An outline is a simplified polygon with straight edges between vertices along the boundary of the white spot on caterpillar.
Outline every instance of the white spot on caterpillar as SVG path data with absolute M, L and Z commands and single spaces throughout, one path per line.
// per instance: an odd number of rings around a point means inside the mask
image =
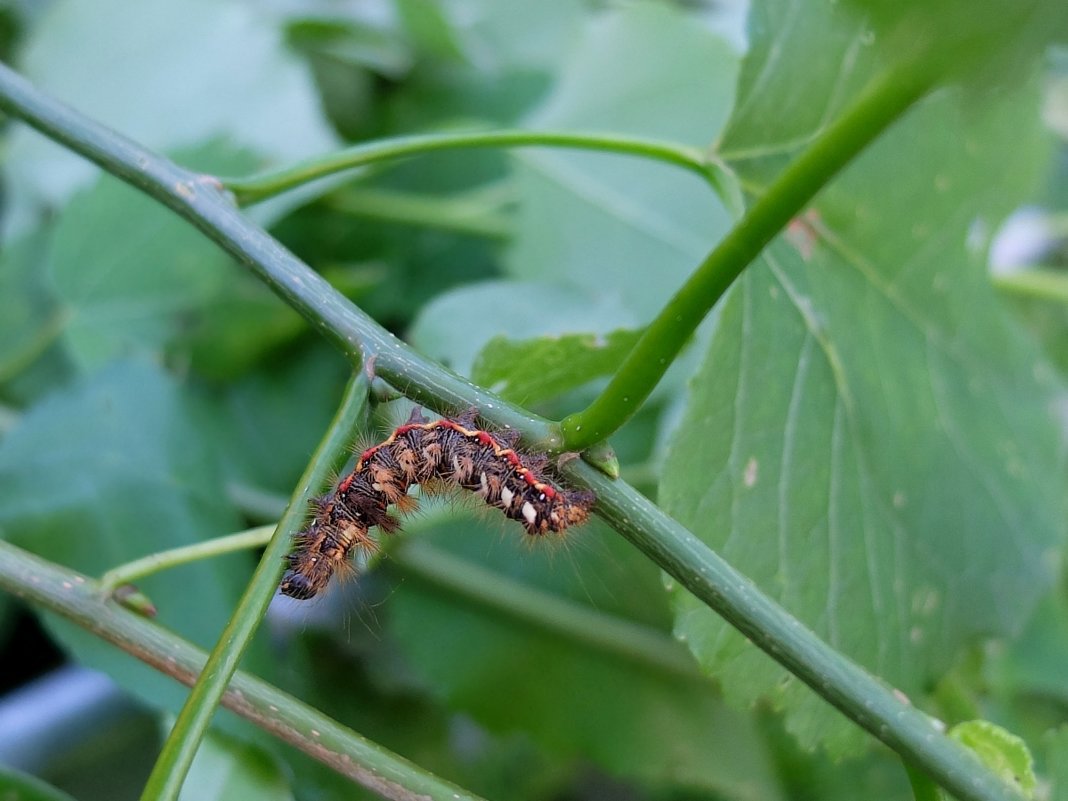
M 489 492 L 488 480 L 485 472 L 480 473 L 480 493 L 483 497 L 487 497 Z
M 537 513 L 531 502 L 524 502 L 521 510 L 523 517 L 529 525 L 534 525 L 537 518 Z
M 506 510 L 510 507 L 514 498 L 514 493 L 506 486 L 501 488 L 500 496 Z

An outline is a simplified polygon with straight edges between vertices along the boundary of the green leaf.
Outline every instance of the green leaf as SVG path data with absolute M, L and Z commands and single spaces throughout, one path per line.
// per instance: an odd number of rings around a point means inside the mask
M 912 111 L 845 172 L 816 205 L 745 274 L 726 299 L 665 467 L 661 498 L 665 509 L 838 649 L 910 695 L 917 695 L 948 668 L 960 648 L 977 637 L 1016 632 L 1048 586 L 1064 530 L 1062 438 L 1050 412 L 1059 388 L 1048 365 L 1004 313 L 988 283 L 984 261 L 986 238 L 1001 216 L 1028 191 L 1044 153 L 1034 91 L 991 97 L 984 108 L 961 107 L 961 92 L 945 91 Z M 821 742 L 836 754 L 862 747 L 860 732 L 694 599 L 678 594 L 677 632 L 686 638 L 706 670 L 722 679 L 728 697 L 745 704 L 767 695 L 786 710 L 787 726 L 807 747 Z M 743 119 L 787 82 L 811 105 L 824 109 L 830 82 L 816 75 L 813 93 L 797 86 L 801 47 L 793 37 L 805 35 L 815 64 L 838 39 L 832 28 L 825 42 L 807 20 L 807 7 L 791 6 L 793 23 L 754 44 L 759 72 L 778 54 L 765 79 L 750 78 L 738 101 Z M 790 150 L 789 138 L 772 131 L 758 141 Z M 758 5 L 761 15 L 783 16 L 784 3 Z
M 742 65 L 736 105 L 716 150 L 748 184 L 765 185 L 853 100 L 880 67 L 876 58 L 875 37 L 867 21 L 859 15 L 844 13 L 836 0 L 812 0 L 802 5 L 784 0 L 758 0 L 751 4 L 749 24 L 750 48 Z
M 533 548 L 511 529 L 496 548 L 486 551 L 494 536 L 470 517 L 435 525 L 432 533 L 408 545 L 412 551 L 429 541 L 437 547 L 418 569 L 401 553 L 387 565 L 401 574 L 401 581 L 389 598 L 388 626 L 424 682 L 451 705 L 495 732 L 524 731 L 550 753 L 593 760 L 610 772 L 665 786 L 713 791 L 732 799 L 777 798 L 763 746 L 749 718 L 724 706 L 712 686 L 689 668 L 685 653 L 664 631 L 666 607 L 655 569 L 595 524 L 573 533 L 567 554 L 553 553 L 547 542 Z M 512 600 L 534 588 L 600 622 L 570 631 L 559 624 L 564 612 L 543 613 L 528 599 L 525 611 L 503 606 L 494 597 Z M 598 640 L 592 634 L 629 621 L 651 644 L 652 656 L 626 655 Z M 470 573 L 472 564 L 509 578 L 502 583 Z M 444 570 L 473 592 L 460 592 L 438 578 Z
M 287 18 L 287 37 L 292 44 L 299 49 L 322 56 L 336 62 L 347 70 L 350 76 L 358 74 L 359 68 L 368 68 L 394 79 L 400 79 L 412 66 L 413 57 L 409 47 L 401 40 L 400 32 L 375 20 L 373 10 L 364 18 L 360 18 L 361 8 L 351 7 L 352 18 L 344 18 L 331 14 L 324 9 L 321 13 L 298 6 L 292 9 L 292 16 Z
M 350 372 L 348 364 L 324 343 L 317 341 L 289 354 L 290 358 L 273 362 L 232 382 L 219 392 L 216 406 L 212 408 L 211 433 L 225 463 L 224 471 L 228 482 L 288 496 L 333 416 Z
M 67 0 L 55 3 L 34 30 L 21 55 L 19 67 L 36 85 L 137 141 L 160 152 L 193 146 L 211 137 L 224 136 L 235 145 L 251 149 L 272 163 L 283 163 L 329 149 L 335 141 L 322 116 L 314 86 L 304 66 L 284 46 L 283 37 L 271 17 L 235 0 L 193 0 L 177 3 L 166 0 L 145 0 L 132 5 L 116 0 L 84 3 Z M 41 204 L 61 205 L 94 174 L 94 167 L 25 127 L 12 131 L 6 163 L 12 198 L 10 229 L 18 229 Z
M 1000 690 L 1007 698 L 1020 692 L 1068 706 L 1068 672 L 1064 669 L 1068 661 L 1068 597 L 1063 589 L 1059 589 L 1044 598 L 1020 635 L 1003 649 L 992 659 L 989 671 L 996 680 Z
M 494 338 L 521 340 L 539 335 L 558 336 L 581 334 L 606 335 L 612 331 L 635 327 L 635 316 L 620 305 L 617 298 L 610 296 L 595 297 L 579 290 L 546 284 L 509 281 L 492 281 L 458 288 L 440 295 L 423 309 L 407 337 L 417 348 L 462 374 L 472 376 L 479 352 Z
M 973 720 L 956 725 L 949 732 L 949 736 L 975 752 L 983 763 L 1006 782 L 1015 785 L 1029 798 L 1034 798 L 1036 783 L 1033 758 L 1025 742 L 1019 737 L 989 721 L 983 720 Z
M 552 761 L 527 738 L 517 733 L 497 738 L 465 716 L 453 714 L 442 705 L 404 685 L 408 670 L 392 642 L 383 637 L 378 626 L 379 612 L 365 607 L 351 626 L 332 630 L 333 639 L 304 630 L 301 637 L 280 653 L 285 669 L 286 689 L 317 708 L 329 710 L 330 716 L 375 742 L 409 758 L 426 769 L 487 799 L 538 801 L 559 796 L 559 783 L 574 770 L 569 765 Z M 310 784 L 314 789 L 314 797 L 329 801 L 377 800 L 378 796 L 354 786 L 350 780 L 300 754 L 286 757 L 304 797 Z M 364 585 L 376 583 L 377 575 L 371 574 L 360 579 Z M 356 603 L 367 604 L 366 593 Z M 368 662 L 383 663 L 370 670 Z M 354 610 L 350 607 L 342 612 L 347 617 Z
M 728 216 L 707 185 L 698 178 L 669 166 L 621 156 L 533 149 L 519 153 L 518 180 L 521 200 L 518 231 L 505 265 L 513 276 L 584 288 L 594 297 L 615 297 L 642 322 L 651 317 L 707 253 L 727 227 Z M 526 123 L 533 128 L 602 130 L 664 139 L 705 148 L 718 134 L 729 113 L 738 63 L 737 56 L 696 17 L 667 5 L 638 3 L 593 18 L 575 52 L 563 61 L 556 87 Z
M 180 546 L 238 530 L 242 525 L 221 490 L 219 455 L 206 432 L 200 402 L 156 367 L 139 363 L 119 363 L 37 405 L 0 442 L 0 529 L 4 537 L 44 557 L 92 575 L 154 551 Z M 141 589 L 155 602 L 162 623 L 202 646 L 211 645 L 239 594 L 251 565 L 244 554 L 191 564 L 144 579 Z M 46 616 L 51 631 L 82 663 L 107 672 L 127 689 L 150 704 L 177 708 L 185 694 L 177 684 L 73 625 Z
M 293 795 L 277 761 L 259 748 L 212 730 L 203 740 L 184 783 L 179 797 L 180 801 L 228 801 L 232 799 L 255 799 L 259 801 L 292 801 Z
M 58 218 L 48 264 L 53 291 L 63 305 L 65 321 L 64 340 L 76 363 L 89 371 L 118 356 L 159 347 L 180 332 L 186 316 L 221 293 L 236 275 L 229 258 L 185 221 L 109 175 L 70 202 Z M 208 170 L 243 170 L 254 164 L 250 156 L 217 142 L 182 155 L 181 160 Z
M 230 276 L 228 286 L 209 303 L 192 309 L 189 316 L 194 318 L 174 347 L 180 353 L 187 354 L 192 367 L 200 374 L 219 380 L 231 379 L 251 369 L 256 363 L 307 331 L 307 322 L 260 281 L 245 272 Z M 219 265 L 225 271 L 227 266 Z
M 884 51 L 898 59 L 931 50 L 951 69 L 950 78 L 973 85 L 1000 83 L 1011 89 L 1024 70 L 1051 44 L 1068 37 L 1068 18 L 1058 0 L 910 0 L 848 0 L 857 10 L 868 17 Z
M 0 384 L 20 373 L 41 355 L 55 339 L 63 323 L 62 315 L 54 296 L 43 279 L 49 244 L 49 235 L 41 229 L 26 236 L 0 250 Z
M 485 72 L 498 72 L 510 69 L 554 70 L 558 63 L 559 54 L 575 42 L 589 13 L 582 3 L 576 3 L 571 0 L 544 0 L 532 4 L 524 0 L 443 0 L 443 11 L 454 20 L 455 35 L 467 58 Z
M 445 13 L 440 0 L 396 0 L 397 12 L 404 27 L 416 48 L 434 59 L 448 62 L 461 60 L 462 49 L 459 43 L 457 32 Z
M 0 800 L 5 801 L 75 801 L 71 796 L 35 777 L 4 765 L 0 763 Z
M 604 337 L 591 334 L 576 334 L 528 339 L 517 341 L 499 336 L 490 340 L 480 352 L 473 367 L 472 381 L 487 387 L 504 398 L 529 406 L 554 397 L 586 384 L 592 379 L 611 374 L 637 341 L 640 331 L 617 330 Z

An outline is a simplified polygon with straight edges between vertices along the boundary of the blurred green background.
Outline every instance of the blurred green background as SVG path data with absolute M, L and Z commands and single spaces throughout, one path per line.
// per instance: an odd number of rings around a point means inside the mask
M 246 175 L 367 139 L 486 126 L 616 131 L 717 149 L 737 168 L 740 191 L 756 194 L 871 72 L 866 26 L 827 27 L 836 3 L 761 2 L 754 11 L 733 0 L 654 2 L 478 0 L 141 0 L 0 0 L 0 57 L 48 92 L 184 165 L 219 175 Z M 671 633 L 707 634 L 666 591 L 659 571 L 598 523 L 554 549 L 531 549 L 504 524 L 456 504 L 428 502 L 383 564 L 311 605 L 277 601 L 242 666 L 431 770 L 493 800 L 910 798 L 905 772 L 887 750 L 786 722 L 774 700 L 748 705 L 754 689 L 728 685 L 731 705 Z M 348 366 L 294 313 L 180 219 L 28 129 L 5 118 L 0 136 L 0 537 L 91 575 L 145 554 L 275 520 L 339 401 Z M 729 206 L 696 178 L 665 166 L 616 156 L 541 150 L 439 153 L 316 185 L 254 207 L 249 214 L 380 322 L 447 366 L 536 411 L 556 418 L 588 401 L 645 324 L 731 225 Z M 964 180 L 922 207 L 931 220 L 976 196 L 1001 214 L 1020 208 L 1006 226 L 976 234 L 992 248 L 995 282 L 1014 315 L 1011 325 L 982 318 L 975 340 L 967 319 L 990 299 L 964 294 L 946 319 L 970 356 L 990 342 L 992 364 L 1030 353 L 1046 375 L 1031 406 L 1055 399 L 1068 363 L 1066 293 L 1056 292 L 1068 263 L 1068 51 L 1042 51 L 1041 72 L 975 91 L 974 117 L 933 111 L 845 183 L 820 211 L 832 224 L 876 197 L 874 216 L 915 203 L 911 183 L 893 184 L 910 156 Z M 186 690 L 76 628 L 0 597 L 0 788 L 19 798 L 135 799 Z M 1062 473 L 1050 471 L 1007 505 L 1032 505 L 1034 538 L 1019 549 L 1032 574 L 991 547 L 989 561 L 1012 566 L 1003 584 L 975 591 L 986 615 L 1007 604 L 996 645 L 890 653 L 925 691 L 924 704 L 946 717 L 992 717 L 1026 736 L 1058 799 L 1068 798 L 1068 621 L 1063 587 L 1015 606 L 998 593 L 1019 595 L 1063 545 Z M 186 799 L 352 799 L 369 794 L 223 711 L 186 784 Z M 713 363 L 736 306 L 703 328 L 642 413 L 613 440 L 627 480 L 654 496 L 676 427 L 727 400 L 699 381 L 683 392 L 706 347 Z M 256 554 L 239 554 L 176 569 L 143 582 L 165 625 L 210 648 L 251 572 Z M 635 659 L 463 591 L 486 574 L 503 598 L 519 586 L 568 604 L 590 625 L 623 624 L 662 647 L 663 664 Z M 909 235 L 865 234 L 903 264 L 917 250 L 933 260 L 940 244 L 908 221 Z M 782 36 L 782 74 L 763 91 L 742 60 Z M 985 152 L 940 161 L 973 128 L 995 161 L 980 171 Z M 697 490 L 675 479 L 663 491 L 682 520 Z M 771 543 L 754 538 L 736 560 L 758 576 Z M 667 458 L 680 475 L 710 475 L 680 449 Z M 984 383 L 976 393 L 998 410 L 1018 400 Z M 379 408 L 378 431 L 407 413 L 395 403 Z M 802 585 L 786 605 L 817 617 Z M 809 748 L 817 742 L 849 757 L 839 763 Z M 1052 428 L 1045 419 L 1026 433 L 1040 441 Z M 807 261 L 803 228 L 791 258 Z M 1043 450 L 1035 471 L 1063 458 Z M 883 639 L 863 633 L 882 661 Z M 776 345 L 774 326 L 757 338 Z M 921 522 L 943 522 L 935 508 Z

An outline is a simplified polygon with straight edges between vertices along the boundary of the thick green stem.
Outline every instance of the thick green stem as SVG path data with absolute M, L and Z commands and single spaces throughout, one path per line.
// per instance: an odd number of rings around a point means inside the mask
M 591 150 L 619 153 L 657 160 L 680 166 L 698 174 L 707 181 L 714 181 L 705 157 L 698 149 L 674 143 L 643 139 L 614 134 L 550 131 L 502 130 L 418 135 L 360 144 L 346 149 L 314 158 L 289 168 L 248 178 L 225 178 L 222 184 L 234 194 L 240 206 L 246 206 L 323 177 L 375 163 L 446 150 L 482 148 L 502 148 L 534 146 Z
M 476 405 L 495 425 L 522 431 L 528 444 L 540 450 L 559 453 L 562 442 L 557 425 L 501 401 L 497 396 L 474 385 L 414 351 L 380 326 L 263 230 L 243 218 L 215 177 L 190 172 L 51 98 L 42 95 L 28 81 L 0 63 L 0 109 L 22 119 L 33 127 L 149 195 L 188 221 L 254 273 L 356 364 L 367 361 L 378 375 L 411 398 L 438 410 L 457 410 Z
M 474 404 L 486 420 L 499 426 L 516 428 L 533 446 L 558 452 L 562 444 L 560 432 L 541 418 L 534 417 L 469 384 L 436 364 L 416 354 L 377 325 L 264 232 L 225 204 L 210 179 L 199 179 L 158 156 L 139 147 L 37 92 L 25 81 L 0 64 L 0 107 L 140 188 L 181 215 L 242 261 L 351 357 L 363 348 L 376 357 L 376 369 L 394 386 L 417 400 L 452 409 Z M 962 801 L 1019 801 L 1021 796 L 980 763 L 974 755 L 936 730 L 926 716 L 899 700 L 886 686 L 826 644 L 693 536 L 625 483 L 612 480 L 577 459 L 564 468 L 565 475 L 592 488 L 598 495 L 597 511 L 610 523 L 693 593 L 845 714 L 935 778 Z M 914 79 L 909 99 L 923 93 Z
M 312 708 L 255 677 L 237 671 L 222 699 L 222 705 L 334 770 L 386 798 L 407 801 L 430 798 L 435 801 L 480 800 L 466 791 L 442 780 L 341 725 Z M 0 539 L 0 588 L 19 598 L 60 615 L 178 681 L 190 686 L 203 670 L 208 657 L 204 651 L 149 620 L 114 603 L 97 583 L 75 572 L 46 561 Z
M 597 495 L 596 511 L 619 532 L 724 619 L 857 724 L 869 731 L 960 799 L 967 801 L 1021 799 L 1019 792 L 996 777 L 972 753 L 944 735 L 937 721 L 909 704 L 906 699 L 826 643 L 678 523 L 621 481 L 611 481 L 587 463 L 575 459 L 562 469 L 572 483 L 592 489 Z
M 356 373 L 349 385 L 336 415 L 300 481 L 250 581 L 177 718 L 142 793 L 142 801 L 173 801 L 178 798 L 183 782 L 218 705 L 277 588 L 284 565 L 284 558 L 291 549 L 293 536 L 305 523 L 309 501 L 320 491 L 338 462 L 348 451 L 356 424 L 366 408 L 369 388 L 369 377 L 361 370 Z
M 790 164 L 681 287 L 643 333 L 601 394 L 585 409 L 562 420 L 565 449 L 579 451 L 612 435 L 639 409 L 704 318 L 739 275 L 828 182 L 843 167 L 929 90 L 937 77 L 937 72 L 925 62 L 888 72 Z

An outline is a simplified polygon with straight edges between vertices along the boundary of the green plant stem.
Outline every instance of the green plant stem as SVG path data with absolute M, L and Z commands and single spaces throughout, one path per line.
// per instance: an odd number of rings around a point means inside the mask
M 594 490 L 597 495 L 596 511 L 616 530 L 750 640 L 841 711 L 962 800 L 1022 799 L 1018 792 L 989 771 L 974 754 L 944 735 L 938 722 L 910 704 L 875 677 L 827 644 L 682 526 L 665 515 L 655 505 L 622 482 L 609 480 L 593 467 L 576 459 L 561 469 L 572 483 Z
M 407 396 L 436 410 L 459 410 L 473 405 L 498 426 L 522 431 L 529 446 L 553 453 L 561 451 L 562 441 L 557 424 L 502 402 L 497 396 L 448 371 L 412 349 L 384 329 L 264 231 L 244 218 L 216 178 L 188 171 L 40 92 L 15 72 L 0 63 L 0 109 L 25 121 L 36 129 L 149 195 L 191 223 L 267 284 L 355 364 L 373 362 L 373 371 Z
M 620 428 L 641 406 L 703 319 L 736 279 L 774 237 L 794 218 L 837 172 L 903 114 L 932 87 L 939 73 L 925 61 L 889 71 L 819 136 L 799 157 L 795 158 L 674 295 L 646 329 L 600 395 L 586 409 L 565 418 L 561 423 L 566 449 L 580 451 L 604 439 Z
M 178 798 L 183 782 L 218 705 L 277 588 L 284 566 L 284 558 L 291 549 L 293 536 L 305 523 L 309 502 L 321 489 L 340 460 L 348 451 L 356 425 L 367 406 L 369 377 L 360 369 L 349 383 L 341 404 L 329 428 L 302 477 L 264 552 L 249 584 L 239 601 L 176 720 L 142 792 L 142 801 L 173 801 Z
M 133 583 L 149 575 L 181 565 L 234 552 L 267 546 L 276 529 L 276 525 L 267 525 L 185 546 L 158 552 L 118 566 L 108 571 L 99 578 L 99 585 L 104 592 L 110 593 L 120 586 Z
M 405 537 L 389 549 L 390 562 L 404 572 L 500 614 L 520 619 L 544 630 L 686 679 L 703 679 L 693 658 L 677 641 L 654 629 L 580 605 L 513 580 L 446 552 L 415 537 Z M 266 545 L 276 526 L 268 525 L 190 546 L 163 551 L 108 571 L 99 581 L 101 592 L 108 593 L 118 586 L 154 573 L 197 561 Z
M 437 777 L 324 716 L 316 710 L 255 677 L 237 671 L 222 699 L 222 705 L 334 770 L 386 798 L 408 801 L 429 798 L 442 801 L 479 798 Z M 159 625 L 108 600 L 107 593 L 94 581 L 0 540 L 0 587 L 17 597 L 58 614 L 182 683 L 190 686 L 205 667 L 207 653 Z
M 1006 274 L 993 274 L 991 280 L 996 288 L 1012 295 L 1060 303 L 1068 303 L 1068 271 L 1054 268 L 1033 268 Z
M 708 164 L 701 150 L 680 144 L 605 133 L 552 131 L 498 130 L 417 135 L 365 143 L 307 160 L 293 167 L 247 178 L 223 178 L 223 185 L 233 193 L 239 205 L 246 206 L 326 176 L 380 162 L 455 149 L 528 147 L 533 146 L 592 150 L 617 153 L 658 160 L 688 169 L 708 181 L 713 181 Z
M 389 551 L 389 561 L 396 564 L 402 571 L 500 614 L 518 619 L 552 633 L 670 674 L 678 679 L 691 680 L 702 677 L 694 660 L 681 644 L 664 634 L 648 627 L 580 605 L 513 580 L 446 552 L 410 536 Z
M 375 356 L 377 371 L 405 394 L 438 409 L 476 405 L 485 419 L 498 426 L 516 428 L 533 447 L 558 452 L 562 444 L 560 433 L 546 421 L 515 408 L 415 353 L 379 327 L 263 231 L 236 213 L 209 179 L 200 179 L 37 92 L 29 83 L 0 64 L 0 107 L 131 183 L 182 216 L 239 259 L 350 356 L 364 349 Z M 625 483 L 612 480 L 577 459 L 564 468 L 565 475 L 598 493 L 597 512 L 690 591 L 837 708 L 931 776 L 962 801 L 1018 801 L 1022 797 L 978 761 L 974 755 L 936 730 L 925 715 L 900 701 L 889 688 L 822 641 L 692 535 Z

